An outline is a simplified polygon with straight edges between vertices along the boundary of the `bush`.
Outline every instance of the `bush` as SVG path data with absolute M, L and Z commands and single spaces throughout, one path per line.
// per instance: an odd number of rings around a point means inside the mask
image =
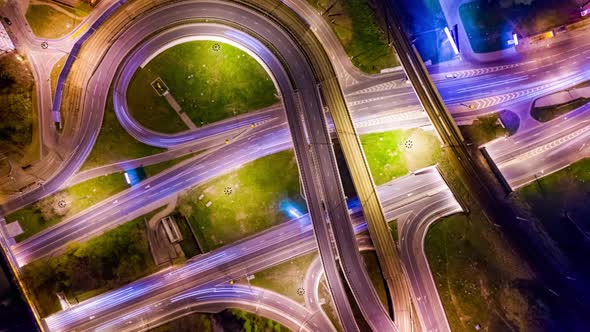
M 15 153 L 31 143 L 33 127 L 33 117 L 32 98 L 33 80 L 28 66 L 22 61 L 18 60 L 16 54 L 10 54 L 0 58 L 0 110 L 0 140 L 3 141 L 3 148 L 6 147 L 10 152 Z
M 105 291 L 128 283 L 148 273 L 153 270 L 153 262 L 151 261 L 143 216 L 103 234 L 85 243 L 71 243 L 65 253 L 56 257 L 44 258 L 26 265 L 22 272 L 24 281 L 32 295 L 33 300 L 41 316 L 46 316 L 60 309 L 56 294 L 61 291 L 69 298 L 75 298 L 87 292 Z

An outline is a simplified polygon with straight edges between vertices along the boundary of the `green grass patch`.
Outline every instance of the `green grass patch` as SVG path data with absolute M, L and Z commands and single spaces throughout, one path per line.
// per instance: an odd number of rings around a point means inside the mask
M 388 44 L 386 35 L 378 23 L 374 12 L 367 0 L 308 0 L 308 2 L 323 13 L 323 17 L 328 21 L 354 65 L 361 70 L 370 74 L 379 72 L 383 69 L 394 67 L 400 65 L 394 51 Z
M 388 312 L 390 312 L 390 305 L 388 300 L 387 287 L 384 279 L 382 273 L 378 259 L 377 254 L 373 251 L 366 251 L 362 253 L 363 260 L 365 264 L 365 267 L 373 285 L 383 305 Z
M 158 327 L 147 330 L 150 332 L 192 332 L 196 331 L 201 332 L 212 332 L 214 324 L 212 318 L 211 314 L 198 313 L 194 313 L 186 316 L 180 317 Z
M 196 126 L 200 126 L 219 121 L 233 116 L 269 106 L 277 102 L 276 90 L 272 81 L 264 69 L 257 61 L 241 50 L 228 44 L 210 41 L 193 41 L 174 46 L 158 55 L 142 69 L 138 69 L 131 81 L 128 91 L 128 104 L 130 112 L 135 119 L 145 127 L 159 132 L 174 133 L 189 129 L 163 97 L 158 95 L 150 83 L 159 77 L 162 79 L 177 102 Z M 214 45 L 221 46 L 216 52 Z
M 290 330 L 278 323 L 271 320 L 267 318 L 250 313 L 246 311 L 235 309 L 230 309 L 229 312 L 231 312 L 235 318 L 241 322 L 243 331 L 265 331 L 282 332 L 286 332 L 290 331 Z
M 317 252 L 309 254 L 292 259 L 286 262 L 256 273 L 255 278 L 250 281 L 252 285 L 270 290 L 286 296 L 297 302 L 304 303 L 305 299 L 304 296 L 297 293 L 298 289 L 303 287 L 304 278 L 309 266 L 317 255 Z M 305 292 L 311 292 L 314 291 L 310 289 Z
M 64 65 L 69 55 L 65 55 L 57 61 L 53 67 L 50 75 L 52 96 L 56 94 L 55 93 L 59 76 Z
M 84 243 L 71 243 L 65 253 L 58 256 L 37 260 L 23 267 L 22 274 L 26 286 L 39 313 L 43 317 L 60 310 L 59 302 L 56 294 L 61 291 L 67 298 L 75 300 L 78 296 L 87 298 L 124 285 L 148 274 L 154 272 L 156 268 L 152 260 L 147 239 L 144 217 L 142 216 L 105 233 Z
M 144 157 L 165 151 L 165 149 L 149 146 L 138 141 L 128 134 L 120 124 L 115 114 L 112 98 L 108 98 L 101 129 L 93 148 L 91 152 L 82 166 L 80 170 L 85 170 L 117 162 Z
M 7 216 L 7 222 L 18 220 L 24 232 L 15 238 L 18 243 L 63 220 L 74 215 L 79 212 L 94 205 L 99 202 L 128 188 L 122 172 L 112 174 L 99 177 L 85 181 L 58 192 L 39 201 L 27 207 L 21 209 Z M 65 207 L 60 207 L 60 200 L 66 203 Z
M 193 232 L 189 223 L 183 216 L 177 213 L 173 215 L 183 239 L 179 244 L 186 258 L 190 258 L 198 254 L 203 253 L 199 247 L 196 236 Z
M 531 116 L 536 120 L 540 122 L 547 122 L 560 116 L 568 113 L 590 102 L 590 98 L 578 98 L 571 101 L 564 103 L 555 105 L 540 107 L 533 107 L 531 111 Z
M 587 158 L 577 162 L 557 172 L 541 178 L 519 189 L 513 194 L 513 198 L 519 206 L 521 206 L 532 216 L 531 220 L 532 226 L 542 228 L 562 253 L 577 269 L 584 270 L 587 265 L 588 236 L 587 231 L 590 227 L 590 159 Z M 573 267 L 571 273 L 575 273 Z
M 56 4 L 59 6 L 72 14 L 82 18 L 88 16 L 92 10 L 93 8 L 90 4 L 84 1 L 80 1 L 77 5 L 73 6 L 64 5 L 60 4 Z M 55 2 L 50 0 L 50 3 L 55 3 Z
M 0 155 L 7 157 L 16 161 L 20 160 L 32 144 L 36 126 L 35 125 L 36 115 L 34 111 L 34 106 L 32 102 L 34 97 L 34 79 L 29 68 L 27 60 L 15 54 L 9 54 L 0 57 L 0 96 L 0 143 Z M 0 165 L 4 164 L 8 160 L 2 160 Z
M 478 323 L 485 331 L 530 330 L 541 330 L 547 320 L 548 313 L 545 304 L 535 294 L 535 282 L 531 280 L 532 275 L 522 264 L 500 232 L 489 222 L 481 212 L 474 210 L 468 216 L 461 214 L 447 217 L 430 227 L 425 239 L 425 252 L 452 331 L 464 331 L 473 330 Z
M 14 239 L 18 242 L 22 241 L 41 231 L 66 219 L 128 188 L 123 172 L 120 172 L 101 176 L 74 185 L 45 198 L 27 207 L 21 209 L 13 213 L 6 217 L 8 222 L 18 220 L 24 232 Z M 146 177 L 154 176 L 163 171 L 193 156 L 192 154 L 144 167 Z M 59 202 L 63 200 L 67 203 L 65 208 L 59 207 Z
M 82 20 L 79 18 L 75 18 L 51 7 L 46 5 L 30 5 L 26 14 L 26 18 L 34 34 L 39 37 L 53 39 L 63 37 L 74 29 Z
M 479 146 L 500 137 L 508 136 L 508 131 L 500 125 L 498 114 L 494 114 L 494 115 L 479 117 L 470 125 L 462 126 L 459 127 L 461 132 L 465 139 L 467 141 Z
M 207 252 L 261 231 L 290 219 L 280 208 L 280 204 L 288 200 L 299 206 L 302 212 L 306 206 L 300 195 L 300 189 L 297 165 L 292 151 L 285 151 L 258 159 L 243 166 L 230 173 L 217 178 L 184 194 L 179 200 L 178 208 L 181 214 L 186 217 L 199 237 L 198 241 L 203 251 Z M 206 206 L 207 202 L 211 202 L 210 207 Z M 227 194 L 230 189 L 231 193 Z
M 518 190 L 517 194 L 521 197 L 532 203 L 535 207 L 534 212 L 540 216 L 557 217 L 562 215 L 563 209 L 567 207 L 567 210 L 575 210 L 578 208 L 586 208 L 590 211 L 590 206 L 585 206 L 585 197 L 590 189 L 590 159 L 587 158 L 577 162 L 557 172 L 541 178 Z
M 441 156 L 441 144 L 433 132 L 416 129 L 408 130 L 397 130 L 381 133 L 362 135 L 360 138 L 363 149 L 369 165 L 370 170 L 376 185 L 381 185 L 395 178 L 408 174 L 408 172 L 436 164 Z
M 24 232 L 14 238 L 18 242 L 22 241 L 42 231 L 47 228 L 56 224 L 128 188 L 123 172 L 120 172 L 101 176 L 74 185 L 45 198 L 31 205 L 21 209 L 7 216 L 7 223 L 18 220 Z M 169 168 L 193 156 L 192 154 L 148 166 L 144 168 L 146 177 L 152 177 Z M 59 205 L 61 200 L 67 203 L 65 209 Z
M 388 223 L 390 230 L 392 236 L 395 242 L 398 242 L 399 237 L 398 236 L 398 224 L 397 220 L 394 220 Z

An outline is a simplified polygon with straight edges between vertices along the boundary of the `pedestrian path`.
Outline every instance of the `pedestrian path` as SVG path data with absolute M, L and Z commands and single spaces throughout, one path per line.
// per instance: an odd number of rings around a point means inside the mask
M 190 130 L 196 130 L 197 128 L 196 126 L 184 111 L 182 111 L 182 108 L 170 93 L 169 91 L 166 91 L 163 95 L 166 100 L 169 104 L 175 111 L 180 117 L 184 123 L 188 126 Z

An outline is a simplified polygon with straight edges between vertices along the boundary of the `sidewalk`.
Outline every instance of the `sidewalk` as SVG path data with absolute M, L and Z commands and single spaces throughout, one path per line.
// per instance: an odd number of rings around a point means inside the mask
M 196 130 L 197 128 L 196 126 L 188 116 L 185 112 L 183 112 L 181 107 L 170 93 L 171 92 L 167 91 L 163 94 L 163 96 L 169 104 L 180 117 L 184 123 L 188 126 L 190 130 Z

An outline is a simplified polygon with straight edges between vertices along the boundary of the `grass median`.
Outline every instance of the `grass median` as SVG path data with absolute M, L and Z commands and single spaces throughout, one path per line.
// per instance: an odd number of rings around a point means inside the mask
M 317 251 L 303 256 L 300 256 L 283 263 L 256 273 L 255 278 L 250 281 L 251 285 L 267 289 L 288 297 L 297 302 L 301 303 L 305 302 L 304 292 L 313 292 L 313 289 L 303 289 L 305 276 L 310 265 L 317 255 Z
M 22 241 L 102 201 L 130 187 L 125 180 L 123 171 L 94 178 L 77 184 L 55 193 L 35 203 L 14 212 L 6 217 L 7 222 L 18 221 L 24 232 L 14 238 L 18 242 Z M 163 171 L 193 156 L 189 155 L 145 167 L 145 173 L 147 177 L 154 176 Z
M 538 295 L 538 289 L 533 280 L 534 276 L 522 263 L 500 231 L 491 224 L 480 211 L 472 211 L 470 215 L 457 214 L 440 220 L 429 229 L 425 239 L 425 251 L 451 330 L 456 331 L 465 331 L 480 328 L 487 331 L 530 330 L 540 330 L 550 319 L 545 305 Z
M 114 111 L 112 98 L 108 98 L 102 125 L 98 136 L 91 152 L 82 166 L 80 170 L 85 170 L 117 162 L 144 157 L 165 151 L 164 149 L 147 145 L 140 142 L 128 134 L 119 122 Z
M 172 321 L 149 330 L 151 332 L 192 332 L 233 331 L 264 332 L 285 332 L 290 331 L 278 323 L 264 317 L 253 314 L 246 311 L 235 309 L 227 309 L 215 314 L 200 313 L 196 313 L 177 318 Z
M 499 115 L 495 114 L 494 115 L 478 117 L 471 125 L 460 126 L 461 133 L 467 141 L 478 146 L 496 139 L 500 137 L 508 136 L 508 131 L 499 123 Z
M 300 190 L 298 170 L 293 151 L 285 151 L 258 159 L 244 165 L 228 174 L 221 176 L 202 185 L 192 189 L 180 197 L 178 205 L 179 212 L 188 219 L 196 233 L 202 250 L 207 252 L 261 231 L 292 218 L 285 207 L 294 207 L 304 214 L 305 204 L 300 195 Z
M 589 103 L 590 103 L 590 98 L 578 98 L 568 102 L 549 106 L 539 107 L 533 107 L 531 111 L 531 116 L 536 120 L 540 122 L 547 122 L 568 113 Z
M 74 303 L 122 286 L 157 270 L 150 255 L 144 217 L 149 219 L 156 211 L 122 225 L 84 243 L 71 243 L 63 254 L 53 257 L 40 259 L 22 267 L 22 277 L 27 289 L 31 294 L 33 302 L 42 318 L 61 309 L 57 294 L 62 292 L 68 300 Z
M 89 13 L 92 7 L 86 3 L 82 2 L 78 5 L 72 7 L 60 4 L 53 1 L 40 1 L 29 5 L 26 15 L 26 18 L 34 34 L 39 37 L 52 39 L 59 38 L 64 36 L 76 28 Z
M 356 67 L 365 72 L 370 74 L 377 73 L 384 69 L 398 66 L 399 62 L 394 51 L 388 44 L 387 37 L 378 23 L 376 15 L 367 0 L 306 0 L 313 6 L 321 12 L 323 17 L 328 21 L 352 62 Z
M 163 81 L 171 95 L 190 119 L 197 127 L 212 123 L 254 110 L 270 106 L 278 101 L 274 84 L 265 70 L 257 61 L 241 50 L 228 44 L 211 41 L 192 41 L 173 46 L 152 59 L 145 67 L 138 70 L 133 77 L 128 89 L 128 105 L 131 115 L 146 128 L 165 133 L 174 133 L 187 130 L 187 126 L 162 95 L 161 97 L 151 85 L 158 77 Z
M 396 130 L 387 132 L 363 135 L 360 138 L 363 149 L 369 165 L 370 170 L 376 185 L 381 185 L 415 170 L 436 164 L 441 157 L 441 144 L 436 136 L 433 132 L 420 129 L 411 129 L 409 130 Z
M 55 93 L 59 77 L 59 76 L 68 57 L 68 55 L 65 55 L 59 59 L 54 65 L 51 72 L 50 77 L 51 84 L 52 96 L 56 94 Z
M 590 279 L 590 271 L 587 254 L 590 250 L 590 159 L 588 158 L 577 162 L 559 171 L 539 179 L 517 190 L 512 197 L 518 206 L 528 213 L 527 219 L 531 229 L 545 235 L 555 252 L 550 255 L 557 257 L 563 265 L 567 267 L 567 275 L 580 279 Z
M 390 304 L 388 298 L 388 292 L 386 283 L 384 279 L 378 259 L 377 254 L 373 251 L 363 251 L 362 256 L 365 266 L 367 272 L 382 304 L 387 311 L 387 312 L 391 312 Z

